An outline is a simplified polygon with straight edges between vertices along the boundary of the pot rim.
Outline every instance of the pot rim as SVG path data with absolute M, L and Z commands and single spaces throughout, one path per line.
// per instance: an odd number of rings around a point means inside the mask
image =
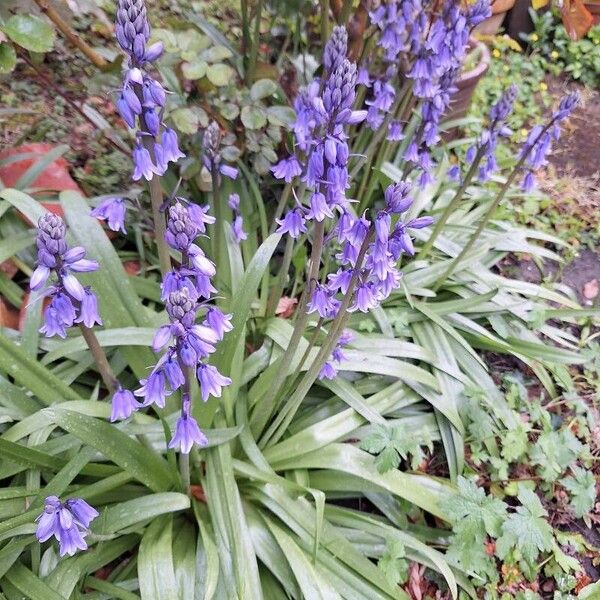
M 470 51 L 476 48 L 480 51 L 480 60 L 473 69 L 470 70 L 461 74 L 456 81 L 457 87 L 465 87 L 468 83 L 481 77 L 488 70 L 491 57 L 489 49 L 485 43 L 476 39 L 471 37 L 468 44 L 469 51 Z

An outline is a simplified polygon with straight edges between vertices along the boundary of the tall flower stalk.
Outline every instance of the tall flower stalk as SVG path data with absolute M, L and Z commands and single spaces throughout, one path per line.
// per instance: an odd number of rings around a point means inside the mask
M 148 46 L 150 31 L 144 0 L 119 0 L 117 9 L 115 33 L 118 43 L 127 56 L 127 63 L 123 75 L 123 83 L 117 105 L 120 115 L 129 127 L 136 130 L 136 139 L 133 155 L 134 168 L 132 178 L 136 181 L 142 179 L 148 180 L 155 230 L 155 235 L 161 271 L 164 275 L 170 268 L 170 258 L 168 249 L 164 241 L 165 227 L 165 218 L 162 212 L 163 195 L 160 178 L 166 171 L 170 162 L 175 162 L 185 155 L 179 150 L 177 136 L 174 130 L 163 125 L 162 116 L 166 101 L 166 92 L 160 83 L 147 72 L 151 66 L 164 52 L 162 41 Z

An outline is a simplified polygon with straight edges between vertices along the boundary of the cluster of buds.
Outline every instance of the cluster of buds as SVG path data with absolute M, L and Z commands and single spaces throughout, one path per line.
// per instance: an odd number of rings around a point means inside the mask
M 479 153 L 481 156 L 478 177 L 481 182 L 488 181 L 497 168 L 496 153 L 497 143 L 501 137 L 508 137 L 513 134 L 506 121 L 512 112 L 518 89 L 515 85 L 511 85 L 501 96 L 497 103 L 492 106 L 489 115 L 488 123 L 479 136 L 475 144 L 469 147 L 465 155 L 465 160 L 467 164 L 473 163 Z M 460 179 L 460 167 L 456 165 L 450 168 L 448 175 L 451 179 Z
M 207 170 L 212 174 L 220 174 L 233 180 L 237 179 L 238 169 L 223 162 L 223 157 L 221 152 L 222 140 L 222 136 L 220 128 L 216 121 L 211 121 L 204 132 L 203 141 L 203 163 Z
M 548 124 L 544 125 L 536 125 L 530 132 L 521 150 L 520 158 L 525 159 L 524 169 L 525 173 L 522 184 L 522 189 L 527 192 L 531 191 L 535 186 L 535 178 L 533 172 L 547 164 L 546 156 L 550 152 L 553 141 L 557 141 L 561 135 L 560 123 L 567 119 L 576 107 L 579 102 L 579 93 L 573 92 L 562 98 L 558 108 L 552 115 Z
M 143 0 L 119 0 L 116 21 L 116 37 L 121 47 L 128 56 L 128 63 L 124 73 L 123 84 L 117 104 L 120 115 L 130 128 L 137 129 L 137 139 L 133 153 L 134 171 L 132 176 L 134 180 L 144 179 L 151 180 L 156 175 L 164 174 L 170 162 L 175 162 L 184 155 L 179 151 L 177 136 L 173 129 L 163 127 L 162 115 L 166 100 L 166 93 L 162 85 L 147 72 L 148 66 L 159 58 L 163 52 L 163 44 L 158 42 L 149 46 L 150 29 Z
M 141 404 L 128 403 L 129 414 L 122 413 L 125 419 L 136 409 L 154 404 L 162 408 L 168 395 L 180 389 L 182 396 L 181 415 L 177 421 L 175 433 L 168 446 L 172 448 L 178 448 L 184 453 L 189 453 L 194 443 L 203 446 L 208 442 L 192 415 L 190 390 L 192 375 L 198 380 L 203 401 L 207 401 L 210 396 L 220 397 L 222 388 L 232 382 L 206 361 L 216 349 L 216 345 L 232 327 L 230 317 L 209 302 L 216 291 L 210 279 L 216 274 L 215 266 L 194 241 L 206 231 L 206 225 L 214 222 L 214 218 L 207 214 L 207 209 L 188 203 L 182 198 L 177 198 L 167 211 L 167 228 L 165 239 L 171 248 L 181 253 L 181 266 L 167 273 L 163 281 L 162 293 L 170 323 L 157 329 L 153 342 L 153 351 L 158 352 L 165 351 L 135 394 L 143 398 Z M 196 322 L 199 312 L 204 317 L 200 325 Z
M 30 280 L 30 288 L 35 291 L 42 290 L 52 275 L 55 274 L 55 281 L 44 289 L 43 295 L 50 300 L 44 311 L 44 324 L 40 330 L 46 337 L 58 336 L 66 338 L 66 330 L 76 323 L 80 323 L 89 328 L 96 324 L 103 324 L 98 313 L 97 298 L 89 287 L 84 287 L 73 273 L 96 271 L 99 267 L 98 263 L 85 258 L 86 250 L 79 246 L 69 249 L 65 238 L 66 228 L 62 219 L 56 215 L 48 213 L 39 219 L 37 230 L 37 247 L 38 251 L 37 266 Z

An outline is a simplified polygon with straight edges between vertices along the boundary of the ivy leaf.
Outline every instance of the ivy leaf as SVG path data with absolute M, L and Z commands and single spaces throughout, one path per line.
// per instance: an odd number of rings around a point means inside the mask
M 14 42 L 20 46 L 30 51 L 40 53 L 48 52 L 52 50 L 54 43 L 56 34 L 54 29 L 47 23 L 43 20 L 33 15 L 23 14 L 15 14 L 4 25 L 3 29 L 7 36 Z
M 296 114 L 293 108 L 286 106 L 272 106 L 267 109 L 268 119 L 271 124 L 275 126 L 291 126 L 295 120 Z
M 396 585 L 405 583 L 408 579 L 409 563 L 406 557 L 405 547 L 400 540 L 388 540 L 386 551 L 378 561 L 378 566 L 383 572 L 386 578 L 391 585 Z
M 269 79 L 260 79 L 253 84 L 250 90 L 250 97 L 255 101 L 261 100 L 273 95 L 278 91 L 278 86 L 273 80 Z
M 265 110 L 258 106 L 248 105 L 250 106 L 244 106 L 241 111 L 241 120 L 245 127 L 251 130 L 259 129 L 265 126 L 267 122 L 267 118 Z
M 580 467 L 573 467 L 572 470 L 573 475 L 562 479 L 560 483 L 569 491 L 571 498 L 570 504 L 578 518 L 582 518 L 593 508 L 596 501 L 596 481 L 593 473 Z
M 532 490 L 523 489 L 518 493 L 518 498 L 522 505 L 502 524 L 502 536 L 497 540 L 496 552 L 500 559 L 504 559 L 512 548 L 517 548 L 526 562 L 533 563 L 541 552 L 552 550 L 553 544 L 552 528 L 546 520 L 547 514 L 536 494 Z
M 200 59 L 197 59 L 190 62 L 184 62 L 182 65 L 182 72 L 186 79 L 190 80 L 194 80 L 201 79 L 206 73 L 208 68 L 208 64 L 204 61 Z

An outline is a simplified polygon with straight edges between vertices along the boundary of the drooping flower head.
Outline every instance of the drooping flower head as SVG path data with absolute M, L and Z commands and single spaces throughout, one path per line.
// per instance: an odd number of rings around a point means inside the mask
M 99 514 L 96 510 L 83 500 L 78 498 L 67 499 L 63 504 L 57 496 L 48 496 L 45 501 L 44 510 L 36 520 L 38 524 L 36 532 L 36 536 L 39 542 L 44 542 L 53 537 L 59 542 L 60 557 L 66 555 L 72 556 L 79 550 L 87 550 L 87 544 L 84 539 L 90 524 Z
M 128 57 L 127 63 L 123 76 L 123 85 L 116 104 L 121 117 L 131 129 L 138 129 L 136 142 L 132 156 L 134 167 L 132 178 L 136 181 L 143 178 L 149 181 L 155 176 L 164 174 L 170 162 L 175 162 L 185 155 L 179 150 L 176 131 L 164 127 L 161 118 L 166 102 L 166 93 L 164 87 L 148 73 L 149 66 L 160 57 L 165 49 L 161 41 L 149 46 L 150 30 L 144 0 L 119 0 L 116 17 L 115 34 L 118 42 Z
M 238 170 L 233 166 L 225 164 L 221 153 L 222 137 L 221 131 L 216 121 L 211 121 L 204 132 L 203 145 L 203 162 L 205 166 L 210 172 L 214 171 L 224 176 L 234 180 L 237 178 Z
M 126 233 L 125 224 L 125 218 L 127 207 L 124 199 L 119 197 L 111 197 L 104 200 L 95 208 L 91 211 L 90 215 L 107 222 L 109 229 L 116 232 L 120 231 L 125 234 Z
M 56 335 L 66 338 L 66 330 L 75 323 L 82 323 L 87 327 L 91 327 L 95 324 L 102 324 L 97 308 L 97 299 L 89 287 L 84 287 L 73 273 L 96 271 L 99 267 L 97 262 L 85 258 L 86 251 L 82 246 L 69 249 L 65 238 L 66 232 L 65 224 L 59 216 L 47 213 L 38 220 L 37 235 L 38 261 L 30 281 L 30 288 L 35 291 L 42 290 L 51 276 L 55 274 L 55 281 L 44 290 L 44 296 L 49 297 L 50 301 L 44 311 L 44 324 L 40 330 L 47 338 Z
M 549 122 L 544 126 L 540 124 L 533 127 L 528 136 L 521 150 L 520 157 L 525 159 L 525 163 L 523 167 L 525 173 L 522 184 L 522 189 L 527 192 L 531 191 L 535 186 L 535 182 L 534 171 L 547 164 L 547 154 L 551 151 L 552 142 L 559 140 L 561 132 L 560 124 L 569 117 L 579 102 L 579 94 L 576 92 L 572 92 L 561 99 L 558 109 L 553 113 Z

